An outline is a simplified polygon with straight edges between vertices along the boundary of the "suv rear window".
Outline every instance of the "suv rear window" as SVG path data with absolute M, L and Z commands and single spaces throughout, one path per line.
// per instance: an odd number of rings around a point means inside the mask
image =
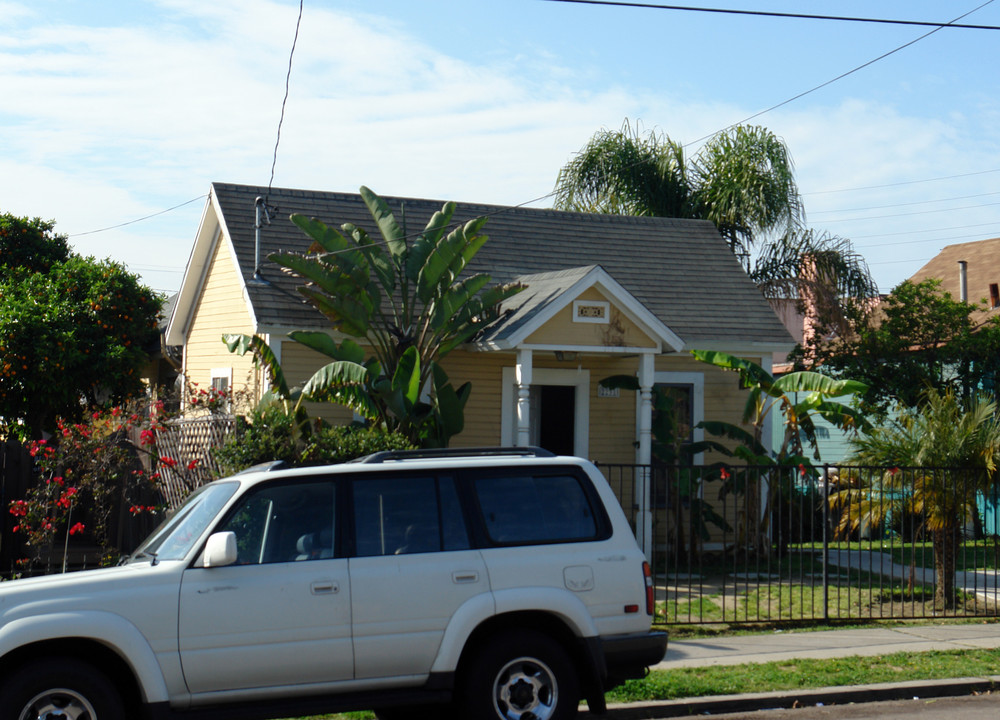
M 475 478 L 474 486 L 490 541 L 503 544 L 524 544 L 592 540 L 600 539 L 600 526 L 587 493 L 578 478 L 570 474 L 542 475 L 511 474 Z

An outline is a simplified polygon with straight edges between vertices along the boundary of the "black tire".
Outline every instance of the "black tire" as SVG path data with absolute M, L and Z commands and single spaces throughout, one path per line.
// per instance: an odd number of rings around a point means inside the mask
M 530 630 L 516 630 L 492 637 L 477 653 L 463 670 L 459 695 L 463 718 L 470 720 L 568 720 L 576 715 L 580 698 L 580 683 L 576 669 L 565 649 L 550 636 Z
M 4 680 L 0 686 L 0 706 L 3 710 L 3 717 L 12 720 L 37 720 L 61 709 L 72 710 L 66 715 L 83 720 L 125 720 L 125 712 L 121 696 L 105 675 L 86 663 L 69 659 L 48 659 L 33 661 L 21 667 Z

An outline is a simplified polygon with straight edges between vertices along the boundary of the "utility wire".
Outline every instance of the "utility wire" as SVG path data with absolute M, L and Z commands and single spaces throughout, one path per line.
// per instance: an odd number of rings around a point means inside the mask
M 268 188 L 265 198 L 265 205 L 272 189 L 275 172 L 277 156 L 281 137 L 281 130 L 284 118 L 286 106 L 289 95 L 291 73 L 293 60 L 298 40 L 303 12 L 304 0 L 300 0 L 300 4 L 294 37 L 289 57 L 287 73 L 286 74 L 284 98 L 283 98 L 277 132 L 276 140 L 273 155 L 272 164 Z
M 669 5 L 608 0 L 546 0 L 550 2 L 557 2 L 575 4 L 681 11 L 781 18 L 821 20 L 932 27 L 939 29 L 947 27 L 963 29 L 1000 30 L 1000 26 L 959 24 L 954 21 L 945 23 L 938 22 L 847 16 L 834 16 L 798 13 L 788 13 L 761 11 Z
M 980 198 L 1000 195 L 1000 191 L 995 192 L 985 193 L 973 195 L 959 196 L 914 202 L 901 203 L 886 205 L 857 208 L 843 208 L 831 210 L 810 211 L 810 215 L 850 212 L 861 212 L 874 210 L 889 209 L 902 207 L 921 206 L 931 203 L 938 203 Z M 954 209 L 965 209 L 963 208 L 951 208 Z
M 172 211 L 207 197 L 207 193 L 199 196 L 164 210 L 136 219 L 111 226 L 99 229 L 67 235 L 67 237 L 79 237 L 107 231 L 123 227 L 143 221 Z
M 932 178 L 879 185 L 819 191 L 804 193 L 802 195 L 812 195 L 827 194 L 865 190 L 880 189 L 915 184 L 963 178 L 987 174 L 1000 172 L 1000 168 L 982 171 Z
M 684 147 L 699 143 L 718 134 L 743 124 L 813 93 L 876 63 L 919 42 L 975 12 L 992 3 L 995 0 L 986 0 L 988 1 L 961 15 L 946 25 L 939 26 L 907 43 L 902 45 L 813 88 L 798 94 L 788 99 L 743 119 L 724 128 L 685 145 Z M 560 2 L 570 2 L 579 0 L 549 0 Z

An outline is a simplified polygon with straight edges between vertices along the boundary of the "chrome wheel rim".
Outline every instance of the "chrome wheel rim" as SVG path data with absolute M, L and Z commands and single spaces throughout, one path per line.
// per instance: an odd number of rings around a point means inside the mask
M 495 677 L 493 695 L 494 705 L 499 717 L 505 720 L 549 720 L 554 715 L 558 700 L 558 685 L 554 674 L 546 664 L 535 658 L 523 657 L 507 663 Z
M 62 688 L 56 688 L 41 692 L 26 704 L 19 716 L 19 720 L 98 720 L 92 704 L 81 694 L 73 690 Z

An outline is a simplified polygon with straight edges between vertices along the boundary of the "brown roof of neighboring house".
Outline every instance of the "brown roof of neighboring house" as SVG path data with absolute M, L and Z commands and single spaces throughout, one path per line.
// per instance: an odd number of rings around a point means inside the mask
M 490 216 L 483 231 L 490 237 L 468 269 L 491 274 L 493 282 L 511 282 L 521 276 L 598 265 L 691 348 L 700 343 L 758 344 L 791 346 L 793 341 L 710 221 L 604 215 L 459 203 L 453 219 L 461 223 L 482 215 Z M 352 222 L 378 238 L 378 231 L 360 195 L 273 188 L 268 201 L 274 209 L 270 224 L 262 229 L 262 275 L 271 285 L 247 286 L 259 325 L 275 327 L 324 327 L 327 321 L 294 290 L 302 281 L 266 260 L 267 255 L 278 251 L 306 251 L 310 239 L 287 219 L 295 212 L 318 218 L 332 227 Z M 214 182 L 212 189 L 223 214 L 245 280 L 253 277 L 255 256 L 254 199 L 265 194 L 267 188 Z M 411 234 L 422 230 L 433 213 L 445 203 L 437 200 L 384 197 L 397 219 Z
M 916 283 L 932 278 L 940 279 L 942 290 L 949 292 L 955 300 L 960 299 L 960 270 L 959 261 L 965 261 L 967 265 L 967 279 L 968 301 L 975 304 L 985 299 L 987 311 L 983 313 L 983 317 L 998 314 L 1000 306 L 1000 238 L 949 245 L 913 275 L 910 280 Z

